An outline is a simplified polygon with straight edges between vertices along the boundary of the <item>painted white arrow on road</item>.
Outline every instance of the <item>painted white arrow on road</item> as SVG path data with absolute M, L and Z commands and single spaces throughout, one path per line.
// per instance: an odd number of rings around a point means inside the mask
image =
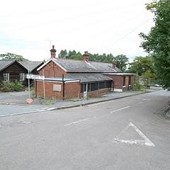
M 148 146 L 155 147 L 155 144 L 140 131 L 134 124 L 130 122 L 126 128 L 121 131 L 120 135 L 118 135 L 118 136 L 114 138 L 114 142 L 119 143 L 117 142 L 122 143 L 134 145 L 133 144 L 139 145 L 143 145 Z M 121 134 L 125 134 L 128 130 L 131 126 L 132 127 L 142 139 L 143 140 L 138 140 L 134 139 L 136 140 L 131 139 L 127 140 L 121 138 L 123 137 L 120 136 L 124 136 Z

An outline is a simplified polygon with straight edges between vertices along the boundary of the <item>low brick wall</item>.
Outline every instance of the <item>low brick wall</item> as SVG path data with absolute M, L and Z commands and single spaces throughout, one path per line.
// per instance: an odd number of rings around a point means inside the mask
M 106 89 L 95 90 L 97 91 L 92 91 L 87 93 L 87 97 L 93 97 L 91 98 L 99 97 L 105 94 L 106 94 L 111 91 L 111 88 L 104 88 Z M 84 95 L 83 92 L 82 94 L 81 92 L 80 97 L 82 97 L 83 99 Z
M 36 81 L 36 93 L 37 97 L 41 97 L 44 98 L 44 97 L 48 99 L 62 99 L 79 98 L 80 96 L 80 83 L 78 82 L 68 82 L 63 84 L 62 82 L 56 82 L 44 81 L 46 82 L 40 81 Z M 63 92 L 63 88 L 64 86 L 64 90 Z
M 36 96 L 48 99 L 61 99 L 59 100 L 65 99 L 78 98 L 82 98 L 84 97 L 84 93 L 80 93 L 81 87 L 80 82 L 66 82 L 63 84 L 62 82 L 48 81 L 43 82 L 42 80 L 37 80 L 36 83 Z M 105 94 L 106 94 L 111 91 L 111 88 L 104 88 L 106 89 L 95 90 L 97 91 L 92 91 L 88 92 L 87 96 L 92 98 L 99 97 Z M 64 86 L 64 90 L 63 92 L 63 88 Z

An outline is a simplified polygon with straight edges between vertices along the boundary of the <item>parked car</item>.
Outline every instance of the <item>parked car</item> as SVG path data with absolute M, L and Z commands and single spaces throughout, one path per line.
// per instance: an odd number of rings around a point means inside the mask
M 158 84 L 153 85 L 156 87 L 160 87 L 160 85 Z

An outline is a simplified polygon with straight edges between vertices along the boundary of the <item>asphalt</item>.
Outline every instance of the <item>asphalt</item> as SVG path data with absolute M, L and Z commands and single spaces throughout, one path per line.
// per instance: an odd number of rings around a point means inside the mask
M 136 95 L 139 95 L 145 93 L 153 92 L 159 90 L 160 90 L 160 88 L 154 87 L 151 88 L 144 91 L 136 91 L 116 92 L 111 92 L 101 97 L 95 98 L 81 99 L 61 100 L 55 100 L 57 101 L 51 100 L 45 100 L 35 99 L 34 98 L 33 103 L 29 104 L 26 103 L 26 101 L 29 97 L 29 95 L 28 91 L 20 92 L 0 93 L 0 115 L 1 117 L 5 116 L 18 115 L 31 113 L 38 112 L 42 112 L 46 111 L 63 109 L 88 105 L 113 100 L 119 99 Z

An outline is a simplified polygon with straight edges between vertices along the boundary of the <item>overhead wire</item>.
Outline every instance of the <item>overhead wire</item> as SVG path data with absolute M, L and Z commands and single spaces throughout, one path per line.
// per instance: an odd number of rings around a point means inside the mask
M 75 20 L 79 18 L 85 17 L 90 15 L 96 15 L 100 13 L 102 12 L 99 9 L 98 11 L 96 11 L 86 14 L 88 13 L 84 13 L 80 15 L 70 16 L 67 18 L 70 20 L 75 19 Z M 33 28 L 37 27 L 38 28 L 39 26 L 51 24 L 55 24 L 55 19 L 50 21 L 39 23 L 35 24 L 37 25 L 32 25 L 26 26 L 23 28 L 24 27 L 17 28 L 17 30 L 20 29 Z M 132 30 L 131 30 L 127 33 L 122 36 L 118 39 L 111 44 L 114 44 L 125 38 L 129 35 L 136 31 L 139 27 L 150 20 L 151 19 L 147 19 L 146 21 L 137 26 Z M 103 20 L 104 19 L 102 19 L 95 22 L 95 21 L 88 24 L 92 24 L 90 25 L 93 26 L 97 24 L 102 22 L 106 22 L 106 18 Z M 104 13 L 108 13 L 108 12 L 113 10 L 115 8 L 108 7 L 110 8 L 105 9 L 102 11 Z M 25 42 L 38 42 L 38 43 L 41 41 L 34 40 L 36 41 L 32 40 L 22 40 Z M 128 8 L 127 13 L 129 13 L 129 11 L 135 12 L 133 10 L 129 9 Z M 69 30 L 67 31 L 70 32 L 71 34 L 74 30 Z M 111 17 L 108 17 L 107 19 L 110 20 Z M 15 32 L 15 29 L 14 31 L 12 27 L 11 30 Z M 3 39 L 1 39 L 1 41 L 4 40 L 5 42 L 5 38 Z M 62 18 L 60 19 L 62 20 L 59 20 L 64 22 Z M 124 23 L 125 22 L 120 23 L 123 25 Z M 46 12 L 51 12 L 47 10 Z M 128 6 L 124 6 L 125 8 Z M 138 5 L 138 3 L 135 4 Z M 116 10 L 119 11 L 119 9 Z M 110 28 L 109 28 L 110 30 L 112 29 Z M 77 29 L 75 31 L 79 30 Z M 20 39 L 17 40 L 20 41 Z M 1 15 L 0 17 L 2 17 Z M 122 8 L 121 9 L 122 11 Z M 40 12 L 41 14 L 41 11 Z M 67 22 L 67 19 L 66 20 Z M 114 28 L 114 25 L 113 26 Z

